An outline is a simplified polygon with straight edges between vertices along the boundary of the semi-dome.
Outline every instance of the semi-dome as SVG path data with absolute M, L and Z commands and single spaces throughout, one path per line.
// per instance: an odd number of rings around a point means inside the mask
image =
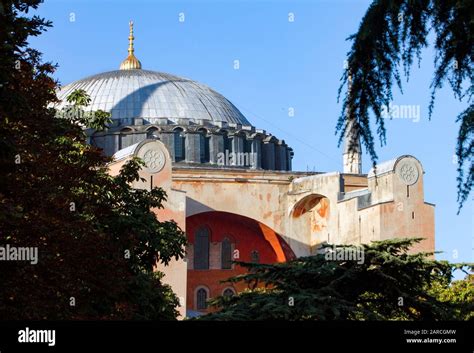
M 208 87 L 195 81 L 164 73 L 137 69 L 119 70 L 102 73 L 76 81 L 61 88 L 58 93 L 58 97 L 65 105 L 67 96 L 75 90 L 82 89 L 88 93 L 91 99 L 88 109 L 93 110 L 103 110 L 111 113 L 113 119 L 142 118 L 153 121 L 153 118 L 165 118 L 172 119 L 186 118 L 196 122 L 203 119 L 218 122 L 225 122 L 246 125 L 251 125 L 240 111 L 225 97 Z

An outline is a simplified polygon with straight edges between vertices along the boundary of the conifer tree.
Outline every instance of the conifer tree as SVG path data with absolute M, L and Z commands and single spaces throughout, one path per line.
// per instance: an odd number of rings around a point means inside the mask
M 431 100 L 429 106 L 430 118 L 434 108 L 435 94 L 445 83 L 449 84 L 456 99 L 467 101 L 467 108 L 457 116 L 456 120 L 459 124 L 456 152 L 458 163 L 458 198 L 459 210 L 467 199 L 474 181 L 474 106 L 472 102 L 474 91 L 474 2 L 470 0 L 374 0 L 361 21 L 358 32 L 347 38 L 353 43 L 348 53 L 346 69 L 341 78 L 342 83 L 339 89 L 339 96 L 351 77 L 351 88 L 346 90 L 343 100 L 342 111 L 339 117 L 336 129 L 342 142 L 349 127 L 354 136 L 358 136 L 375 164 L 377 156 L 371 122 L 375 118 L 376 132 L 382 145 L 386 143 L 386 131 L 383 116 L 384 107 L 388 107 L 393 97 L 391 88 L 395 82 L 402 91 L 402 79 L 400 73 L 400 63 L 407 79 L 414 59 L 421 60 L 421 51 L 429 45 L 428 37 L 434 33 L 435 70 L 431 86 Z M 348 115 L 355 123 L 346 124 Z M 358 146 L 349 146 L 353 149 Z
M 380 241 L 367 245 L 362 245 L 363 255 L 362 259 L 338 260 L 339 256 L 330 258 L 323 252 L 317 255 L 299 258 L 286 263 L 270 264 L 259 264 L 239 263 L 249 269 L 249 273 L 229 279 L 230 283 L 243 281 L 248 284 L 248 289 L 232 297 L 221 296 L 210 301 L 217 311 L 202 317 L 203 320 L 460 320 L 469 318 L 467 313 L 472 313 L 474 304 L 465 297 L 446 295 L 451 292 L 449 284 L 455 268 L 468 268 L 473 266 L 467 264 L 453 265 L 443 261 L 433 261 L 428 253 L 409 254 L 408 250 L 414 243 L 422 239 L 411 238 Z M 332 246 L 326 245 L 322 249 L 332 249 L 337 253 L 347 254 L 362 250 L 352 246 Z M 465 292 L 474 291 L 474 284 L 470 281 L 464 289 Z M 441 293 L 447 294 L 441 298 Z
M 162 283 L 163 274 L 152 270 L 158 261 L 165 264 L 184 255 L 185 236 L 175 222 L 159 222 L 151 209 L 161 207 L 166 196 L 162 189 L 136 190 L 131 188 L 131 182 L 138 179 L 143 162 L 135 159 L 125 165 L 117 176 L 108 175 L 107 164 L 110 160 L 98 149 L 85 143 L 84 127 L 105 128 L 110 115 L 102 111 L 86 114 L 84 110 L 89 98 L 82 92 L 75 92 L 69 98 L 69 107 L 60 113 L 54 109 L 57 84 L 51 77 L 55 66 L 41 61 L 41 54 L 27 45 L 28 37 L 40 35 L 51 23 L 36 16 L 30 16 L 29 11 L 37 8 L 41 0 L 3 0 L 0 5 L 0 245 L 38 248 L 38 262 L 34 265 L 24 261 L 0 261 L 0 319 L 175 319 L 177 314 L 178 299 L 169 286 Z

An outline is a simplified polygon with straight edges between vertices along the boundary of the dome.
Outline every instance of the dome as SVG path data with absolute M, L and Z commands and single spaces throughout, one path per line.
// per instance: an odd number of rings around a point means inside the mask
M 67 98 L 75 90 L 83 90 L 90 96 L 90 103 L 84 110 L 93 111 L 103 110 L 110 113 L 113 121 L 104 130 L 84 129 L 88 143 L 102 150 L 104 154 L 117 159 L 129 152 L 131 147 L 148 140 L 159 140 L 165 145 L 174 163 L 178 166 L 194 167 L 203 165 L 214 168 L 245 168 L 290 171 L 293 150 L 285 143 L 264 130 L 255 128 L 234 105 L 222 95 L 207 86 L 192 80 L 165 73 L 141 69 L 142 65 L 134 53 L 133 21 L 129 21 L 128 55 L 122 62 L 119 70 L 100 73 L 71 83 L 60 88 L 56 93 L 59 100 L 54 106 L 58 111 L 68 105 Z
M 102 73 L 76 81 L 61 88 L 58 92 L 58 97 L 61 101 L 58 108 L 67 104 L 66 97 L 75 90 L 82 89 L 89 94 L 91 101 L 88 110 L 103 110 L 111 113 L 113 119 L 119 120 L 134 118 L 143 118 L 153 123 L 153 118 L 167 118 L 171 120 L 182 119 L 188 119 L 195 122 L 199 120 L 209 120 L 213 122 L 222 122 L 251 125 L 239 110 L 223 96 L 210 88 L 197 82 L 187 79 L 164 73 L 138 69 L 130 69 L 128 70 L 119 70 Z

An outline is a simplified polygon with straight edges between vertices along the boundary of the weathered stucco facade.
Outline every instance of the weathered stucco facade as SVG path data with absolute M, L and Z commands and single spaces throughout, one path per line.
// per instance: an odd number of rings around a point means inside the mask
M 272 263 L 291 260 L 296 256 L 313 255 L 322 243 L 341 244 L 358 244 L 398 237 L 422 237 L 426 239 L 413 250 L 434 251 L 434 206 L 424 201 L 423 166 L 413 156 L 403 156 L 379 165 L 367 175 L 362 174 L 361 150 L 358 136 L 349 129 L 343 153 L 343 172 L 317 173 L 292 172 L 293 150 L 284 141 L 261 129 L 254 127 L 233 104 L 220 94 L 200 83 L 172 75 L 141 69 L 141 63 L 133 54 L 133 28 L 131 23 L 129 54 L 118 70 L 98 74 L 66 85 L 58 92 L 59 108 L 67 109 L 67 96 L 78 89 L 86 91 L 91 99 L 87 109 L 93 111 L 102 110 L 110 113 L 113 122 L 103 131 L 86 130 L 88 142 L 102 149 L 104 154 L 114 156 L 109 171 L 115 176 L 126 162 L 135 156 L 143 159 L 146 165 L 140 172 L 143 180 L 133 183 L 135 188 L 162 187 L 168 196 L 163 209 L 154 210 L 159 220 L 174 220 L 187 234 L 188 242 L 186 258 L 158 268 L 165 273 L 165 278 L 180 298 L 181 316 L 191 316 L 208 311 L 206 300 L 217 295 L 231 295 L 243 288 L 220 283 L 244 270 L 232 261 Z M 354 120 L 348 119 L 347 124 L 353 124 Z
M 346 174 L 337 172 L 327 173 L 309 173 L 244 169 L 174 166 L 166 146 L 157 140 L 146 140 L 130 147 L 110 167 L 112 173 L 117 173 L 122 164 L 134 156 L 146 156 L 148 151 L 155 151 L 159 162 L 147 161 L 164 166 L 159 170 L 150 172 L 150 168 L 142 169 L 141 176 L 147 181 L 136 183 L 136 188 L 163 187 L 168 195 L 168 201 L 163 210 L 156 210 L 158 218 L 163 220 L 174 219 L 183 230 L 187 230 L 187 220 L 193 219 L 193 231 L 200 219 L 195 217 L 200 214 L 218 218 L 225 214 L 241 216 L 258 224 L 262 230 L 260 237 L 269 244 L 268 249 L 261 249 L 260 253 L 271 249 L 273 256 L 265 256 L 272 261 L 285 261 L 293 256 L 306 256 L 314 253 L 322 243 L 341 244 L 358 244 L 398 237 L 421 237 L 426 238 L 414 251 L 434 251 L 434 206 L 424 201 L 423 186 L 423 169 L 421 163 L 413 156 L 403 156 L 379 165 L 367 175 Z M 195 275 L 193 252 L 194 234 L 188 236 L 190 243 L 186 260 L 173 263 L 169 268 L 162 268 L 167 275 L 165 279 L 171 283 L 182 300 L 184 313 L 186 301 L 192 308 L 195 289 L 198 287 L 199 277 Z M 216 283 L 236 273 L 219 268 L 220 241 L 227 228 L 221 224 L 222 234 L 216 235 L 210 244 L 210 263 L 207 273 L 201 269 L 202 282 L 210 288 L 209 279 Z M 247 257 L 250 251 L 243 243 L 240 261 Z M 239 237 L 239 232 L 234 229 L 227 232 L 234 237 Z M 192 277 L 193 287 L 185 285 L 188 277 Z M 233 252 L 240 249 L 234 240 Z M 209 297 L 223 293 L 208 293 Z M 203 223 L 211 223 L 203 219 Z

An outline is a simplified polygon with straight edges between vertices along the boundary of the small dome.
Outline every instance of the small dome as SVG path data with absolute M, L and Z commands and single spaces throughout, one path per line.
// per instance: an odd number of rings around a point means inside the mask
M 122 62 L 120 66 L 120 70 L 126 70 L 137 69 L 141 69 L 141 62 L 132 54 L 131 54 Z

